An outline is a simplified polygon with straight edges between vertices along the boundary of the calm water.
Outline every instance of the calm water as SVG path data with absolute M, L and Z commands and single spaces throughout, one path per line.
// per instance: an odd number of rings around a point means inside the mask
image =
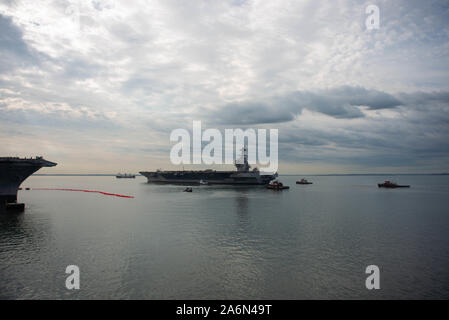
M 118 180 L 113 177 L 58 177 L 32 176 L 24 183 L 23 187 L 80 188 L 132 195 L 134 199 L 117 198 L 98 194 L 60 191 L 20 191 L 19 200 L 26 203 L 26 213 L 19 215 L 1 215 L 0 220 L 0 298 L 15 299 L 53 298 L 198 299 L 248 299 L 373 298 L 449 298 L 449 176 L 402 176 L 394 178 L 401 183 L 413 185 L 410 189 L 383 190 L 377 188 L 376 183 L 393 177 L 366 176 L 308 177 L 315 184 L 306 186 L 293 184 L 299 177 L 281 177 L 282 181 L 291 186 L 290 190 L 279 192 L 258 188 L 208 186 L 194 187 L 193 193 L 183 193 L 183 186 L 145 184 L 145 177 Z M 372 263 L 381 267 L 381 290 L 368 291 L 365 287 L 365 267 Z M 75 292 L 65 289 L 65 267 L 74 264 L 81 269 L 81 289 Z

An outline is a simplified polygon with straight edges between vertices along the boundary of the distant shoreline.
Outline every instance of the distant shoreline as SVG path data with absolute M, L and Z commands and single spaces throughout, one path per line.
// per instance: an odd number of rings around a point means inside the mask
M 116 174 L 39 174 L 35 173 L 37 174 L 33 174 L 33 176 L 116 176 Z M 143 175 L 137 174 L 135 175 L 137 176 L 141 176 Z
M 442 176 L 449 175 L 449 173 L 368 173 L 364 174 L 279 174 L 279 176 L 426 176 L 430 175 L 434 176 L 435 175 Z M 37 173 L 32 176 L 116 176 L 116 174 L 37 174 Z M 136 174 L 136 176 L 143 176 L 140 174 Z
M 365 174 L 303 174 L 303 176 L 418 176 L 437 175 L 449 175 L 449 173 L 367 173 Z M 301 176 L 301 174 L 279 174 L 279 176 Z

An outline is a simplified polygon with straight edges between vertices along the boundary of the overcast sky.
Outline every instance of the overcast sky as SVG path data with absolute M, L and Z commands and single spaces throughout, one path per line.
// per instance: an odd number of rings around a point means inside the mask
M 449 1 L 316 1 L 251 0 L 133 1 L 104 0 L 68 1 L 0 0 L 0 155 L 42 156 L 60 165 L 41 171 L 49 173 L 99 173 L 134 172 L 159 168 L 173 168 L 169 161 L 170 131 L 176 128 L 191 128 L 193 120 L 203 120 L 203 128 L 279 128 L 280 173 L 449 172 Z M 365 8 L 372 3 L 380 8 L 380 29 L 367 30 Z

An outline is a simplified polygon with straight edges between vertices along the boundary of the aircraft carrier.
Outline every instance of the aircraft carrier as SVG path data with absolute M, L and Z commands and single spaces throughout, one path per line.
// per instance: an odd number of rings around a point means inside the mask
M 0 157 L 0 209 L 16 208 L 23 209 L 24 205 L 22 204 L 17 204 L 17 195 L 18 189 L 22 182 L 29 177 L 29 176 L 43 167 L 52 167 L 58 164 L 46 160 L 41 157 L 31 158 L 5 157 Z
M 251 167 L 248 162 L 248 158 L 246 148 L 243 151 L 243 161 L 241 160 L 235 163 L 237 171 L 218 171 L 209 169 L 205 170 L 189 171 L 164 171 L 158 170 L 154 172 L 150 172 L 144 171 L 139 173 L 147 178 L 149 183 L 162 183 L 185 184 L 200 184 L 204 182 L 208 184 L 250 185 L 265 185 L 277 177 L 277 173 L 271 174 L 263 174 L 256 168 L 250 170 Z

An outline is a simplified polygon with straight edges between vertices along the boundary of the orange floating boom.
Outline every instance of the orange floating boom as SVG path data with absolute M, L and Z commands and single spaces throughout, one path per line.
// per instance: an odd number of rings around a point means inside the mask
M 79 189 L 70 189 L 52 188 L 34 188 L 31 190 L 42 190 L 61 191 L 75 191 L 80 192 L 99 193 L 105 195 L 120 197 L 127 198 L 134 198 L 134 196 L 123 195 L 111 193 L 107 193 L 107 192 L 91 190 Z

